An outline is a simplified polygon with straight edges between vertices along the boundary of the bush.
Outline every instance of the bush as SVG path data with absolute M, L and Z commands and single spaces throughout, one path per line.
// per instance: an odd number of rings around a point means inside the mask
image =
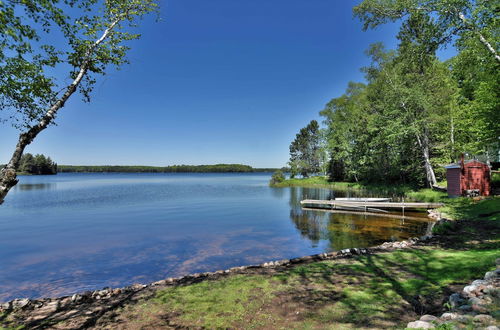
M 284 181 L 285 180 L 285 176 L 283 172 L 281 170 L 277 170 L 279 171 L 274 172 L 271 178 L 270 183 L 272 185 L 280 183 Z
M 441 235 L 453 230 L 454 228 L 454 224 L 450 222 L 446 221 L 435 225 L 432 229 L 432 233 L 436 235 Z

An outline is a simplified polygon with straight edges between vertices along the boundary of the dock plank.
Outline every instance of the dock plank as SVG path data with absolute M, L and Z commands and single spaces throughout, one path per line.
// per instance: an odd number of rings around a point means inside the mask
M 368 201 L 364 202 L 358 201 L 348 201 L 326 200 L 315 200 L 307 199 L 300 202 L 302 205 L 317 206 L 329 206 L 330 208 L 339 207 L 367 208 L 390 209 L 403 209 L 407 210 L 412 209 L 430 209 L 442 207 L 444 205 L 441 203 L 411 202 L 372 202 Z

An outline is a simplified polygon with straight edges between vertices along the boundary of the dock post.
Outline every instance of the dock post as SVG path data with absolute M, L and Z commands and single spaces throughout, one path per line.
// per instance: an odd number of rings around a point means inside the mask
M 402 211 L 404 217 L 405 205 L 404 198 L 403 196 L 402 203 Z

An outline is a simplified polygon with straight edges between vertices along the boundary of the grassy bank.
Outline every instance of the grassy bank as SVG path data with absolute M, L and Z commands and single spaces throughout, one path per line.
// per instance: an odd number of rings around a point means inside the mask
M 322 176 L 313 176 L 315 177 L 286 179 L 281 182 L 272 184 L 271 187 L 297 187 L 320 188 L 334 189 L 338 191 L 346 191 L 353 190 L 362 191 L 364 190 L 372 192 L 388 193 L 400 195 L 403 195 L 414 190 L 414 188 L 410 185 L 395 185 L 373 184 L 349 182 L 329 182 L 326 177 Z

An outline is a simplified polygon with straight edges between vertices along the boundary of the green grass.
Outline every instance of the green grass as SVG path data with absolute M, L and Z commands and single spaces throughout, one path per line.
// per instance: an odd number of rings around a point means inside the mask
M 217 281 L 207 281 L 192 285 L 167 289 L 159 292 L 154 301 L 164 304 L 168 304 L 174 311 L 182 312 L 181 319 L 189 324 L 198 324 L 210 328 L 224 328 L 237 321 L 245 318 L 252 319 L 253 322 L 257 322 L 254 315 L 263 304 L 269 303 L 273 293 L 280 287 L 269 278 L 260 276 L 235 276 Z
M 440 202 L 447 198 L 447 193 L 430 189 L 419 189 L 410 185 L 402 184 L 384 184 L 341 182 L 331 182 L 327 180 L 327 177 L 321 176 L 314 176 L 316 177 L 287 179 L 280 183 L 272 184 L 271 187 L 292 187 L 296 186 L 300 187 L 327 188 L 339 191 L 345 191 L 352 190 L 356 191 L 374 193 L 386 196 L 398 196 L 407 198 L 409 200 L 425 202 Z M 446 186 L 446 182 L 440 182 L 440 184 Z
M 302 265 L 276 275 L 239 275 L 216 281 L 207 281 L 187 286 L 161 290 L 154 300 L 155 306 L 175 312 L 181 325 L 212 328 L 271 327 L 313 328 L 327 324 L 333 327 L 355 328 L 360 326 L 369 327 L 383 327 L 404 326 L 406 319 L 401 319 L 402 315 L 412 314 L 416 317 L 425 311 L 421 305 L 426 299 L 439 304 L 447 293 L 450 285 L 467 283 L 494 267 L 495 259 L 500 253 L 499 242 L 490 243 L 465 250 L 444 249 L 427 247 L 359 257 L 344 262 L 326 261 Z
M 460 198 L 447 199 L 445 203 L 446 205 L 440 209 L 443 215 L 452 219 L 464 219 L 477 220 L 481 219 L 490 220 L 500 220 L 500 197 L 496 196 L 497 197 L 492 197 L 478 201 L 474 201 L 473 199 L 460 197 Z
M 286 179 L 285 181 L 270 185 L 273 187 L 293 187 L 295 186 L 300 187 L 323 188 L 336 189 L 334 190 L 343 191 L 353 190 L 383 193 L 393 195 L 402 195 L 413 190 L 412 186 L 401 184 L 397 185 L 364 183 L 358 182 L 331 182 L 324 176 L 313 176 L 315 177 Z
M 407 197 L 412 200 L 422 202 L 444 202 L 448 199 L 447 194 L 446 192 L 438 191 L 427 188 L 426 189 L 422 189 L 413 191 L 410 191 L 406 193 L 406 197 Z

